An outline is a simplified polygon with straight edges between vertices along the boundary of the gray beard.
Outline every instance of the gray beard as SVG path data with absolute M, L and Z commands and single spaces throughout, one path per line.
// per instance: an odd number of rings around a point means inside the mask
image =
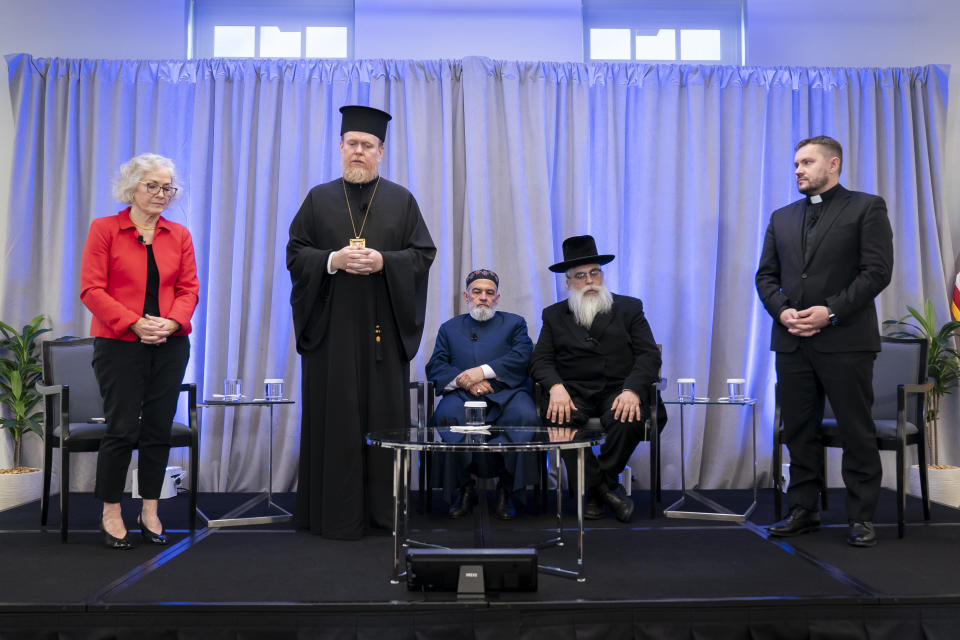
M 568 301 L 568 305 L 578 324 L 589 329 L 597 315 L 610 311 L 613 303 L 612 295 L 604 284 L 588 286 L 578 290 L 571 289 Z M 598 295 L 584 296 L 588 290 L 596 290 Z
M 485 322 L 491 319 L 495 315 L 495 310 L 487 307 L 478 306 L 470 309 L 469 314 L 472 318 L 478 322 Z
M 376 169 L 372 170 L 356 167 L 343 167 L 343 179 L 350 183 L 363 184 L 370 182 L 378 176 L 378 172 Z

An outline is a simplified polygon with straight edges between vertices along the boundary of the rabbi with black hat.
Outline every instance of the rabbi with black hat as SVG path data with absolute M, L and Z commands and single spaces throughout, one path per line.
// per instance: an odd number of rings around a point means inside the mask
M 415 199 L 406 188 L 378 176 L 390 114 L 366 106 L 343 106 L 340 148 L 343 178 L 312 187 L 291 224 L 286 263 L 292 279 L 291 301 L 297 350 L 302 359 L 302 414 L 296 514 L 296 526 L 333 539 L 357 539 L 372 527 L 392 527 L 392 466 L 389 452 L 364 446 L 365 433 L 399 427 L 409 422 L 409 363 L 418 349 L 424 324 L 428 271 L 437 252 Z
M 602 266 L 614 260 L 613 254 L 598 254 L 593 236 L 585 235 L 568 238 L 562 244 L 563 260 L 549 267 L 554 273 L 564 273 L 570 297 L 543 310 L 541 332 L 532 356 L 531 377 L 550 393 L 543 410 L 544 421 L 548 427 L 580 429 L 590 417 L 599 417 L 605 436 L 599 457 L 586 449 L 585 478 L 588 491 L 584 517 L 594 519 L 603 517 L 608 506 L 619 521 L 629 522 L 635 505 L 617 481 L 636 446 L 644 436 L 644 426 L 651 409 L 640 401 L 642 389 L 659 379 L 661 356 L 639 299 L 610 293 L 604 284 Z M 575 468 L 575 458 L 565 456 L 568 472 Z M 665 410 L 659 407 L 660 430 L 666 422 Z

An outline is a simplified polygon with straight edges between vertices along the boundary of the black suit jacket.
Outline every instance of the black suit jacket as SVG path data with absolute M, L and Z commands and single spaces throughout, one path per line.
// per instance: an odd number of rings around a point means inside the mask
M 589 330 L 577 323 L 565 300 L 547 307 L 542 314 L 543 325 L 531 359 L 531 377 L 548 391 L 554 384 L 561 383 L 571 392 L 586 398 L 598 393 L 610 393 L 615 390 L 630 389 L 644 398 L 642 387 L 658 381 L 661 363 L 661 356 L 643 312 L 642 302 L 637 298 L 615 295 L 612 311 L 597 316 Z
M 773 319 L 771 350 L 790 353 L 798 348 L 800 338 L 791 334 L 779 321 L 780 310 L 791 307 L 800 310 L 817 305 L 828 306 L 837 317 L 838 325 L 825 327 L 817 334 L 807 339 L 812 347 L 821 352 L 880 351 L 880 337 L 874 299 L 891 281 L 893 262 L 892 232 L 884 200 L 879 196 L 846 190 L 841 186 L 826 207 L 806 261 L 802 249 L 803 221 L 806 199 L 802 199 L 773 212 L 766 233 L 755 284 L 761 300 Z

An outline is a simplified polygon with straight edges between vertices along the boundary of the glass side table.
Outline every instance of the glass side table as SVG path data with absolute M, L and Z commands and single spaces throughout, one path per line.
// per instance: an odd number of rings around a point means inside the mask
M 523 452 L 552 451 L 559 479 L 561 461 L 559 453 L 563 450 L 576 450 L 578 455 L 576 475 L 577 499 L 577 565 L 575 570 L 538 564 L 539 571 L 585 582 L 583 555 L 584 527 L 583 522 L 584 466 L 584 449 L 604 442 L 604 434 L 599 431 L 582 430 L 579 434 L 570 429 L 556 430 L 543 427 L 507 427 L 500 425 L 480 428 L 442 426 L 424 430 L 407 428 L 367 433 L 366 440 L 370 446 L 385 448 L 394 451 L 393 482 L 394 512 L 393 517 L 393 565 L 390 582 L 396 585 L 406 572 L 401 569 L 400 548 L 412 546 L 447 548 L 442 546 L 413 540 L 408 537 L 409 478 L 411 466 L 411 455 L 413 451 L 452 452 L 460 451 L 479 452 Z M 487 443 L 491 430 L 504 429 L 532 432 L 530 441 Z M 537 548 L 564 545 L 562 520 L 562 491 L 558 481 L 556 491 L 557 499 L 556 536 L 544 542 L 532 545 Z M 445 431 L 465 433 L 466 437 L 460 442 L 435 440 L 433 434 Z
M 726 398 L 715 399 L 703 398 L 696 398 L 692 400 L 665 400 L 663 404 L 680 406 L 680 450 L 681 472 L 681 496 L 677 501 L 664 509 L 663 514 L 668 517 L 698 519 L 744 523 L 757 506 L 758 488 L 757 468 L 758 464 L 756 437 L 756 399 L 747 398 L 741 401 L 733 401 Z M 685 463 L 684 418 L 685 410 L 692 410 L 699 406 L 750 408 L 752 431 L 752 442 L 753 502 L 743 513 L 736 513 L 708 498 L 698 491 L 698 485 L 688 490 L 685 481 Z M 694 499 L 713 511 L 692 511 L 679 509 L 684 505 L 687 497 Z
M 236 399 L 228 399 L 220 398 L 206 399 L 196 406 L 208 408 L 263 407 L 269 407 L 269 449 L 267 465 L 267 481 L 264 493 L 251 499 L 239 508 L 239 514 L 247 513 L 260 504 L 265 504 L 267 515 L 231 517 L 211 519 L 198 509 L 198 513 L 207 521 L 207 526 L 211 528 L 288 522 L 292 520 L 292 514 L 272 501 L 272 471 L 274 416 L 274 406 L 279 405 L 288 405 L 295 404 L 294 400 L 287 399 L 269 400 L 261 398 L 257 399 L 252 399 L 242 396 Z

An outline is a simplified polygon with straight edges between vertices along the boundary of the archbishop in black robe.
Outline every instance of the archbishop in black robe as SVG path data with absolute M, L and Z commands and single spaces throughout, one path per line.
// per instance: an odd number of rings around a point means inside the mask
M 424 322 L 428 273 L 436 250 L 417 203 L 408 190 L 385 179 L 374 180 L 362 185 L 338 179 L 311 189 L 290 226 L 287 261 L 293 284 L 291 298 L 297 351 L 302 355 L 302 413 L 300 455 L 295 525 L 332 539 L 357 539 L 369 525 L 388 527 L 392 524 L 392 459 L 389 451 L 364 446 L 365 433 L 404 427 L 409 423 L 409 363 L 419 347 Z M 383 270 L 369 275 L 353 275 L 341 270 L 330 274 L 326 268 L 331 254 L 347 245 L 353 234 L 344 188 L 357 226 L 374 197 L 362 229 L 367 247 L 379 251 L 383 258 Z

